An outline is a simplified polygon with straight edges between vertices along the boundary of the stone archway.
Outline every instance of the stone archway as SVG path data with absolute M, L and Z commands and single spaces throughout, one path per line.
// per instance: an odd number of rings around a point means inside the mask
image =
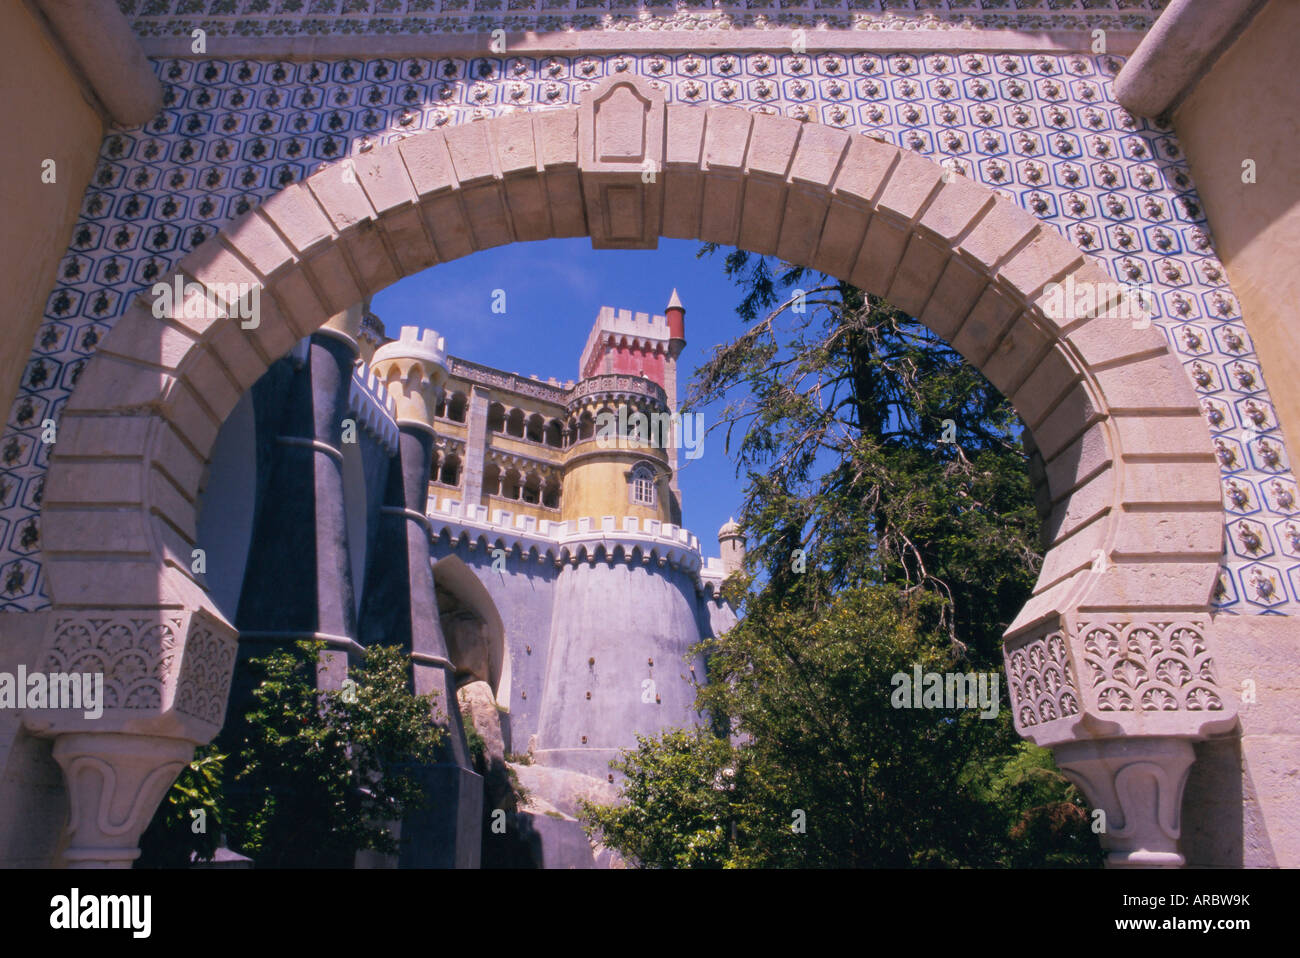
M 512 677 L 510 657 L 505 654 L 505 628 L 496 605 L 482 583 L 457 555 L 450 555 L 432 563 L 438 598 L 438 609 L 443 621 L 443 632 L 448 641 L 451 661 L 457 666 L 458 680 L 465 672 L 488 685 L 495 701 L 504 707 L 508 707 Z M 449 620 L 464 622 L 464 635 L 455 635 L 455 628 L 448 632 Z
M 209 741 L 221 724 L 236 638 L 191 572 L 196 495 L 220 423 L 271 362 L 349 305 L 429 266 L 509 242 L 588 235 L 598 248 L 653 248 L 661 235 L 734 245 L 817 269 L 889 298 L 953 344 L 1014 403 L 1042 456 L 1050 507 L 1045 564 L 1031 600 L 1005 634 L 1007 669 L 1018 731 L 1055 753 L 1107 819 L 1112 864 L 1178 864 L 1178 812 L 1195 739 L 1229 731 L 1237 719 L 1210 672 L 1209 604 L 1222 542 L 1222 506 L 1209 434 L 1186 378 L 1155 328 L 1133 321 L 1107 273 L 1048 226 L 990 191 L 896 147 L 828 127 L 731 108 L 671 106 L 646 81 L 627 76 L 605 79 L 577 108 L 511 115 L 414 136 L 336 164 L 240 217 L 181 261 L 175 278 L 220 292 L 235 283 L 260 290 L 260 322 L 190 316 L 177 307 L 160 316 L 142 296 L 118 322 L 83 375 L 64 413 L 47 485 L 43 522 L 53 613 L 47 642 L 62 669 L 93 653 L 112 664 L 160 630 L 163 651 L 149 667 L 156 693 L 134 704 L 123 697 L 94 727 L 54 726 L 74 800 L 72 858 L 90 863 L 120 862 L 151 815 L 176 741 Z M 1057 284 L 1097 295 L 1062 311 Z

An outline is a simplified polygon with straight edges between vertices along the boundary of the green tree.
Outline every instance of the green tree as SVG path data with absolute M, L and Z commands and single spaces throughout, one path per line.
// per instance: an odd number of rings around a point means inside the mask
M 942 866 L 1089 865 L 1099 858 L 1076 793 L 1052 765 L 1049 753 L 1018 742 L 1005 707 L 990 721 L 975 713 L 893 708 L 890 692 L 897 673 L 1001 671 L 1000 636 L 1029 594 L 1040 562 L 1035 511 L 1020 423 L 1008 402 L 973 368 L 916 320 L 850 285 L 735 250 L 726 257 L 726 270 L 745 290 L 739 313 L 750 327 L 733 342 L 719 347 L 694 377 L 686 406 L 726 403 L 715 422 L 747 483 L 740 523 L 751 544 L 745 570 L 727 583 L 725 593 L 744 614 L 738 627 L 702 645 L 710 676 L 696 702 L 717 720 L 714 728 L 645 738 L 616 765 L 627 775 L 622 807 L 585 809 L 584 818 L 606 843 L 647 866 Z
M 231 717 L 218 740 L 228 756 L 222 783 L 226 830 L 231 846 L 252 857 L 258 867 L 348 867 L 358 849 L 396 852 L 396 844 L 384 824 L 421 805 L 424 797 L 417 781 L 405 771 L 410 765 L 433 762 L 446 734 L 431 718 L 432 696 L 416 696 L 409 689 L 409 658 L 398 648 L 377 646 L 367 649 L 362 664 L 350 673 L 351 684 L 341 691 L 317 691 L 315 673 L 321 643 L 299 642 L 246 663 L 254 683 L 244 714 Z
M 733 717 L 734 743 L 705 729 L 667 732 L 656 738 L 645 738 L 615 766 L 626 775 L 623 806 L 585 806 L 584 819 L 605 843 L 649 867 L 938 867 L 1084 863 L 1086 854 L 1033 857 L 1012 832 L 1026 808 L 1053 805 L 1053 780 L 1035 780 L 1033 796 L 1009 793 L 1026 784 L 1004 767 L 1018 745 L 1005 708 L 990 719 L 973 710 L 949 712 L 893 707 L 895 676 L 957 670 L 956 653 L 945 633 L 922 625 L 934 618 L 919 607 L 939 600 L 886 587 L 844 590 L 817 613 L 765 605 L 721 639 L 705 643 L 712 681 L 699 693 L 701 706 Z M 1044 826 L 1037 835 L 1039 848 L 1054 835 Z M 1084 820 L 1076 814 L 1067 823 L 1077 832 Z M 1025 770 L 1039 757 L 1023 755 Z
M 712 428 L 724 431 L 726 449 L 748 478 L 741 523 L 752 542 L 749 570 L 763 578 L 767 592 L 815 609 L 841 588 L 880 584 L 936 593 L 944 600 L 932 610 L 954 643 L 969 647 L 974 661 L 985 665 L 999 662 L 999 637 L 1030 591 L 1041 560 L 1037 547 L 1038 524 L 1018 417 L 1006 399 L 958 353 L 910 316 L 850 285 L 736 250 L 726 256 L 726 273 L 740 282 L 745 294 L 738 312 L 750 327 L 734 341 L 719 347 L 692 380 L 686 406 L 725 403 Z

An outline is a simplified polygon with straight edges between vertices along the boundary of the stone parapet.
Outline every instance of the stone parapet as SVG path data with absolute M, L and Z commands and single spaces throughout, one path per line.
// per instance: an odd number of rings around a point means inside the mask
M 431 429 L 436 406 L 447 378 L 445 339 L 433 330 L 403 325 L 399 340 L 388 343 L 376 350 L 370 364 L 374 373 L 385 385 L 396 407 L 397 420 L 417 423 Z
M 667 351 L 671 336 L 667 318 L 662 315 L 655 315 L 602 305 L 580 356 L 579 366 L 580 370 L 587 370 L 593 355 L 599 346 L 606 343 L 615 343 L 633 349 L 652 351 L 656 349 Z
M 595 400 L 607 400 L 648 399 L 667 408 L 667 394 L 662 387 L 647 378 L 624 374 L 603 374 L 584 379 L 574 386 L 567 399 L 567 406 L 571 411 Z
M 699 572 L 699 577 L 702 591 L 711 597 L 719 594 L 723 583 L 729 574 L 723 559 L 715 557 L 707 557 Z
M 535 554 L 538 562 L 547 559 L 557 563 L 585 561 L 593 562 L 602 556 L 609 562 L 621 556 L 624 561 L 655 562 L 697 573 L 703 565 L 698 538 L 684 528 L 657 520 L 607 516 L 555 521 L 514 514 L 505 510 L 490 511 L 486 506 L 466 504 L 454 499 L 442 499 L 441 503 L 431 502 L 428 516 L 431 536 L 436 538 L 445 531 L 455 541 L 466 535 L 473 545 L 482 540 L 488 548 L 518 549 L 522 555 Z
M 447 357 L 447 366 L 451 377 L 477 385 L 493 387 L 560 406 L 566 405 L 569 391 L 574 385 L 572 381 L 560 382 L 552 378 L 545 381 L 503 372 L 487 366 L 456 357 Z

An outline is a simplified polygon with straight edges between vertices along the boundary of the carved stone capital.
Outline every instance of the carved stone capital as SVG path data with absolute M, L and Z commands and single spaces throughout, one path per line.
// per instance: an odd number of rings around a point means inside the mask
M 1052 748 L 1059 768 L 1083 791 L 1092 808 L 1104 811 L 1104 827 L 1099 833 L 1101 844 L 1107 851 L 1106 867 L 1117 868 L 1181 867 L 1185 860 L 1179 849 L 1182 798 L 1195 753 L 1189 740 L 1177 738 L 1134 738 L 1065 742 Z
M 140 853 L 138 842 L 159 803 L 185 765 L 193 759 L 194 745 L 185 740 L 134 734 L 98 733 L 71 733 L 58 736 L 52 752 L 63 771 L 69 797 L 69 822 L 64 834 L 63 864 L 73 868 L 129 868 Z
M 1211 622 L 1209 615 L 1153 614 L 1139 617 L 1127 612 L 1078 614 L 1055 618 L 1005 639 L 1004 658 L 1016 729 L 1022 736 L 1043 747 L 1083 739 L 1106 739 L 1124 736 L 1166 736 L 1200 739 L 1230 731 L 1237 723 L 1233 697 L 1224 695 L 1216 680 L 1208 635 Z
M 197 745 L 211 741 L 223 724 L 237 650 L 236 631 L 216 615 L 203 610 L 82 610 L 52 615 L 46 639 L 46 655 L 42 668 L 45 673 L 77 673 L 103 676 L 102 715 L 87 718 L 85 709 L 31 710 L 24 712 L 24 725 L 36 735 L 51 736 L 78 733 L 133 733 L 181 739 Z

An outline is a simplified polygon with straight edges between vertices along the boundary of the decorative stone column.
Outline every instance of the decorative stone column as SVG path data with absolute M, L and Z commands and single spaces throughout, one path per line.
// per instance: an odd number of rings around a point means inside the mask
M 253 537 L 236 621 L 244 643 L 284 643 L 306 638 L 325 641 L 319 682 L 323 688 L 338 688 L 346 676 L 347 659 L 358 653 L 354 590 L 351 571 L 343 477 L 342 422 L 347 415 L 349 389 L 358 347 L 354 339 L 340 328 L 324 327 L 304 341 L 293 353 L 295 368 L 274 440 L 271 468 Z
M 43 668 L 44 673 L 74 673 L 103 676 L 102 714 L 89 718 L 84 710 L 30 711 L 23 716 L 26 728 L 35 735 L 56 738 L 53 754 L 64 774 L 71 809 L 57 864 L 80 868 L 129 868 L 140 853 L 138 842 L 161 800 L 185 765 L 192 760 L 195 746 L 210 742 L 223 724 L 237 649 L 236 632 L 215 613 L 201 610 L 90 610 L 55 616 Z
M 477 867 L 480 851 L 482 780 L 472 769 L 456 695 L 456 675 L 440 625 L 430 555 L 429 523 L 426 512 L 435 431 L 430 421 L 447 377 L 443 338 L 432 331 L 403 326 L 399 340 L 377 349 L 370 366 L 385 384 L 397 408 L 399 450 L 390 466 L 374 556 L 368 570 L 361 617 L 361 644 L 397 644 L 409 650 L 415 694 L 435 693 L 435 717 L 446 726 L 449 738 L 442 762 L 415 771 L 429 794 L 429 807 L 408 817 L 402 825 L 403 848 L 399 862 L 405 867 Z
M 1179 845 L 1183 793 L 1195 755 L 1192 742 L 1232 731 L 1237 721 L 1235 705 L 1217 684 L 1206 636 L 1210 616 L 1170 613 L 1148 615 L 1126 612 L 1059 615 L 1007 639 L 1003 650 L 1016 731 L 1039 746 L 1052 747 L 1058 766 L 1084 793 L 1092 808 L 1092 820 L 1107 854 L 1107 867 L 1179 867 L 1185 863 Z

